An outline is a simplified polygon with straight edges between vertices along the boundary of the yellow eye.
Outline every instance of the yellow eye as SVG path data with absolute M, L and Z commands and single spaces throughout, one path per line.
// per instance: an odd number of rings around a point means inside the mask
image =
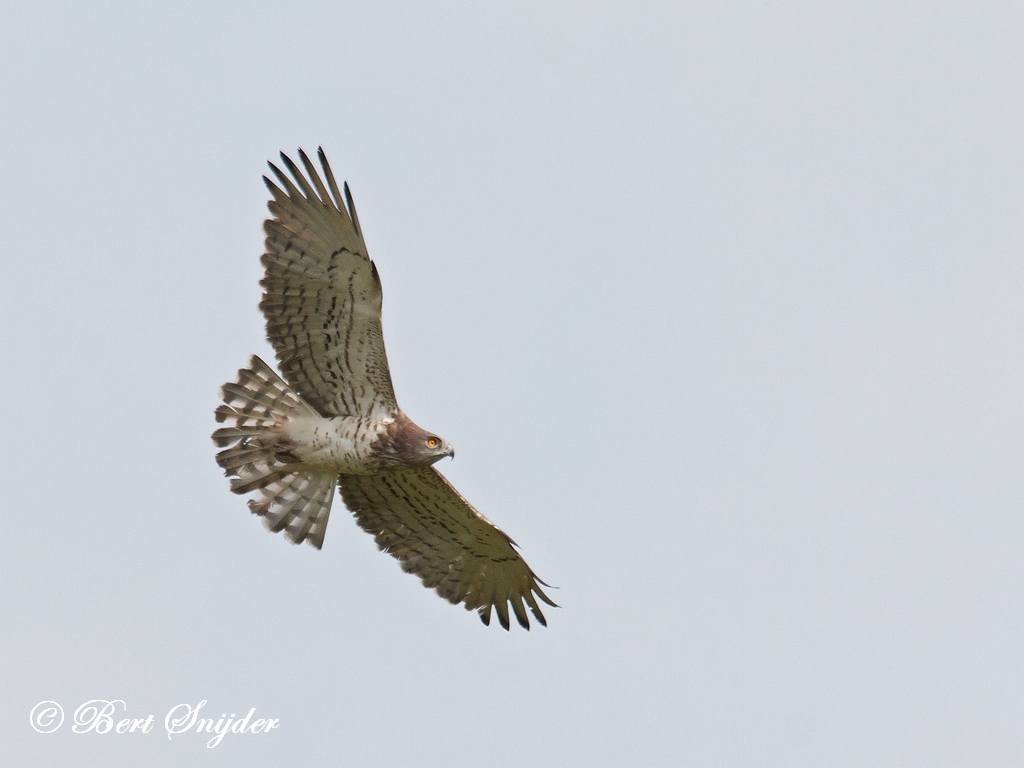
M 437 447 L 439 441 L 435 438 L 428 438 L 427 443 L 428 447 L 433 448 Z

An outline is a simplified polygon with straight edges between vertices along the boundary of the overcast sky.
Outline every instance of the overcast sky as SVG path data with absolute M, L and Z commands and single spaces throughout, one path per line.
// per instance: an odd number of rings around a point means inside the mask
M 298 765 L 547 766 L 1018 766 L 1024 761 L 1024 344 L 1024 11 L 1014 3 L 263 3 L 34 3 L 6 2 L 0 12 L 0 351 L 2 355 L 0 598 L 0 762 L 14 766 L 273 766 Z M 507 632 L 443 601 L 378 550 L 337 501 L 322 552 L 267 533 L 216 467 L 210 435 L 219 389 L 254 352 L 272 360 L 258 309 L 266 160 L 320 145 L 352 188 L 370 252 L 384 282 L 384 329 L 398 401 L 416 422 L 451 441 L 459 458 L 439 466 L 461 492 L 514 538 L 561 608 L 547 610 L 549 627 Z M 176 705 L 207 700 L 204 713 L 279 719 L 271 733 L 229 735 L 213 750 L 194 732 L 168 739 L 163 718 Z M 119 716 L 155 719 L 151 733 L 72 733 L 74 710 L 91 699 L 120 700 Z M 67 721 L 50 735 L 33 731 L 29 714 L 44 699 L 62 705 Z

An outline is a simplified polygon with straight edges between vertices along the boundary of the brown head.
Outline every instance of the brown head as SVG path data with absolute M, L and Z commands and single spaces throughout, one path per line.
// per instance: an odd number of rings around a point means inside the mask
M 454 457 L 454 450 L 444 439 L 419 427 L 400 412 L 378 440 L 373 452 L 383 465 L 393 467 L 427 467 L 445 457 Z

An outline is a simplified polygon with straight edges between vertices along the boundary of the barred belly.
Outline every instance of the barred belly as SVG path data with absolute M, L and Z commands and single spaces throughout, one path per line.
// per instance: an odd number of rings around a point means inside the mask
M 388 420 L 371 420 L 354 416 L 326 417 L 299 415 L 290 418 L 284 428 L 289 452 L 309 467 L 336 472 L 340 474 L 362 474 L 379 470 L 379 463 L 374 456 L 373 449 L 380 435 L 392 421 Z

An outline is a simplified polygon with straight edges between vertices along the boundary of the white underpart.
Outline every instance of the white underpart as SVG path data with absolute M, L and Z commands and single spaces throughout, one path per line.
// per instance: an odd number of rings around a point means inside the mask
M 350 416 L 328 418 L 302 415 L 289 417 L 282 431 L 294 445 L 292 453 L 306 465 L 313 468 L 330 470 L 342 474 L 361 474 L 373 470 L 371 464 L 371 449 L 377 438 L 393 420 L 371 420 Z

